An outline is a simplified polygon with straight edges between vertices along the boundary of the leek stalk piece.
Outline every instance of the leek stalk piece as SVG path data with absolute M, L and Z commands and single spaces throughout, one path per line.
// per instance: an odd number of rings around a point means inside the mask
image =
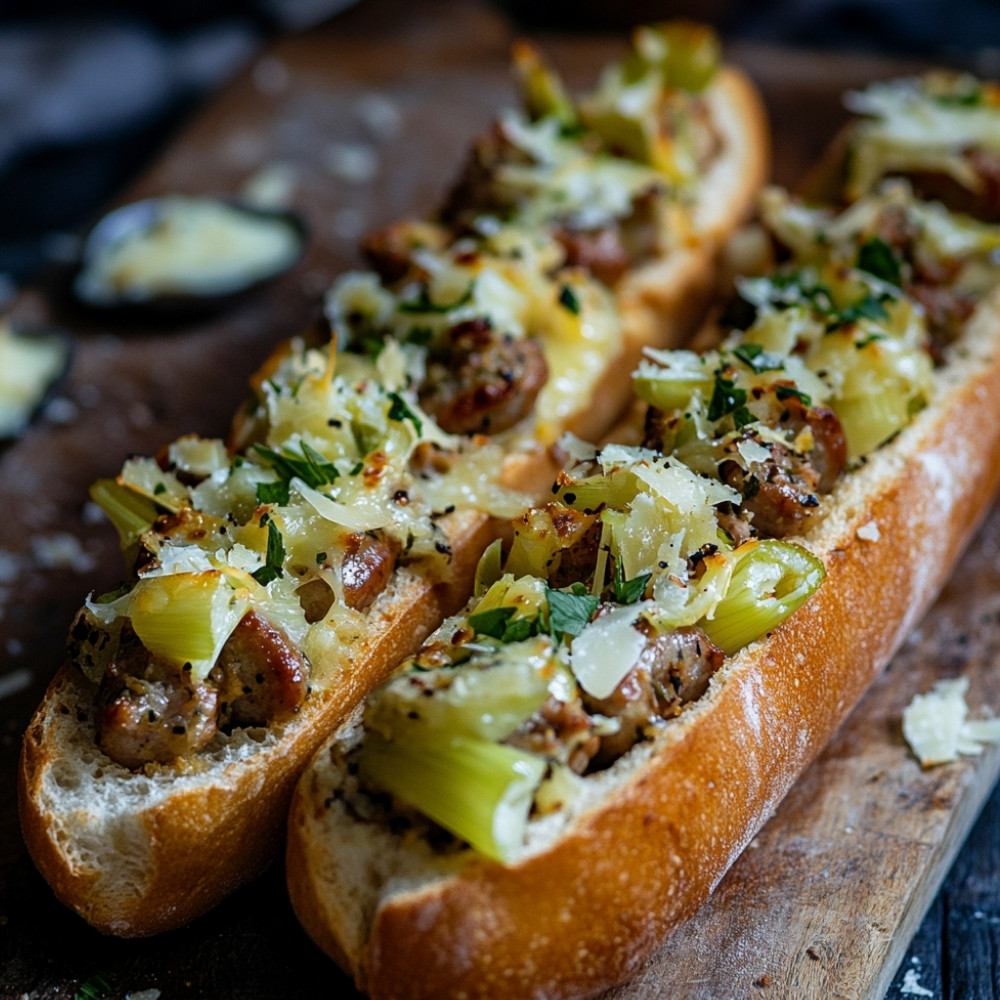
M 502 539 L 497 539 L 486 548 L 480 559 L 476 569 L 474 587 L 474 596 L 479 597 L 483 596 L 502 576 Z
M 557 73 L 543 61 L 537 50 L 530 44 L 522 41 L 515 44 L 513 51 L 514 70 L 518 78 L 522 94 L 522 101 L 529 118 L 536 121 L 550 116 L 556 118 L 562 128 L 572 128 L 578 124 L 574 105 Z
M 455 734 L 496 741 L 506 738 L 541 706 L 548 694 L 548 686 L 557 669 L 550 640 L 544 637 L 534 637 L 520 643 L 500 647 L 457 669 L 420 672 L 415 678 L 420 683 L 410 683 L 406 674 L 372 694 L 365 713 L 365 726 L 389 738 L 430 739 Z
M 712 641 L 729 655 L 733 655 L 745 646 L 775 628 L 798 608 L 817 588 L 825 576 L 825 568 L 821 560 L 800 546 L 774 539 L 744 543 L 734 554 L 737 560 L 728 591 L 716 607 L 713 617 L 702 620 L 701 626 Z
M 504 863 L 523 842 L 533 797 L 548 767 L 544 758 L 511 747 L 457 734 L 446 739 L 386 741 L 375 732 L 369 732 L 361 752 L 360 765 L 361 777 L 405 801 L 488 857 Z
M 633 380 L 633 390 L 640 399 L 664 411 L 683 409 L 688 405 L 695 392 L 700 390 L 703 396 L 710 396 L 714 383 L 714 374 L 708 370 L 701 372 L 688 370 L 674 371 L 665 368 L 658 371 L 652 370 L 652 366 L 645 366 L 638 371 Z
M 212 668 L 224 644 L 246 612 L 249 603 L 243 590 L 234 590 L 226 574 L 216 569 L 201 573 L 186 573 L 141 579 L 133 591 L 129 603 L 129 614 L 135 632 L 148 650 L 180 666 L 190 663 L 193 678 L 201 681 Z
M 887 385 L 880 391 L 838 400 L 835 405 L 848 445 L 848 459 L 859 458 L 872 452 L 908 424 L 912 418 L 913 399 L 894 385 Z
M 156 503 L 132 489 L 119 483 L 113 479 L 100 479 L 92 485 L 89 492 L 91 498 L 107 516 L 118 533 L 120 545 L 123 552 L 127 553 L 138 545 L 142 535 L 149 530 L 159 513 Z

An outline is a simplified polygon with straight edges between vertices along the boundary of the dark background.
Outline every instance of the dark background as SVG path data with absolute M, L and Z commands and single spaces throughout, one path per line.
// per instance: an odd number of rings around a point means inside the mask
M 192 111 L 273 38 L 323 20 L 358 0 L 189 0 L 73 3 L 66 0 L 21 0 L 0 5 L 0 302 L 47 263 L 73 254 L 76 233 L 154 154 Z M 620 2 L 496 0 L 528 30 L 549 27 L 587 32 L 608 30 L 676 14 L 713 20 L 726 39 L 764 41 L 827 50 L 882 52 L 964 65 L 984 75 L 1000 75 L 1000 5 L 993 0 L 772 0 L 742 3 L 737 0 L 627 0 Z

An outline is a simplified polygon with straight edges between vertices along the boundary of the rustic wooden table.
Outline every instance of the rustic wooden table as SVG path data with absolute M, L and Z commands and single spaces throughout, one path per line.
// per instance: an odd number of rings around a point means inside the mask
M 94 522 L 84 498 L 91 480 L 115 472 L 124 454 L 152 452 L 184 431 L 220 434 L 241 397 L 245 380 L 274 342 L 316 320 L 321 293 L 336 274 L 357 263 L 356 242 L 363 231 L 432 208 L 453 175 L 469 140 L 510 97 L 506 63 L 512 27 L 491 9 L 473 4 L 371 0 L 307 36 L 285 40 L 262 58 L 183 133 L 126 198 L 167 191 L 233 192 L 264 169 L 279 167 L 292 182 L 294 205 L 307 216 L 313 236 L 306 259 L 291 275 L 218 318 L 176 329 L 116 327 L 72 311 L 61 297 L 56 275 L 17 302 L 21 318 L 64 325 L 77 340 L 73 370 L 62 391 L 68 420 L 44 422 L 0 456 L 0 838 L 0 997 L 73 998 L 90 976 L 104 975 L 114 997 L 159 989 L 161 997 L 290 998 L 319 993 L 355 997 L 349 982 L 301 934 L 286 900 L 280 866 L 189 927 L 148 942 L 103 939 L 56 903 L 26 856 L 16 819 L 14 773 L 20 735 L 48 677 L 60 661 L 65 628 L 88 589 L 106 590 L 120 572 L 112 529 Z M 620 1000 L 658 997 L 877 998 L 884 996 L 995 997 L 1000 897 L 997 888 L 1000 798 L 994 796 L 940 895 L 937 890 L 1000 770 L 1000 750 L 924 774 L 908 755 L 899 733 L 899 712 L 913 694 L 944 674 L 969 676 L 973 703 L 1000 709 L 1000 678 L 992 666 L 1000 641 L 1000 512 L 993 513 L 934 610 L 733 869 L 703 912 L 670 940 L 635 981 L 610 994 Z M 776 179 L 793 184 L 842 118 L 838 97 L 842 89 L 907 68 L 880 60 L 736 46 L 730 54 L 758 80 L 773 116 Z M 539 40 L 572 81 L 585 84 L 616 47 L 614 40 L 550 34 Z M 44 545 L 66 533 L 81 543 L 73 566 L 46 556 Z M 369 168 L 351 177 L 345 171 L 344 148 L 361 145 Z

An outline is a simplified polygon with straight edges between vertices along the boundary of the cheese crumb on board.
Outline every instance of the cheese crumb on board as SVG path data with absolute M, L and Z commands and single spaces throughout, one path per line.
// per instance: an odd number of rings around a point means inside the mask
M 924 767 L 955 761 L 961 755 L 979 755 L 985 744 L 1000 741 L 1000 719 L 969 720 L 965 698 L 968 685 L 968 678 L 939 681 L 929 693 L 916 696 L 904 711 L 902 723 L 904 736 L 911 749 Z

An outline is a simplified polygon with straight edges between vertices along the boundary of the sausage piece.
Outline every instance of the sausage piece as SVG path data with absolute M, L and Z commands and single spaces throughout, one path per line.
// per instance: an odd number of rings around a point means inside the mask
M 143 645 L 130 625 L 123 626 L 119 651 L 106 670 L 98 692 L 97 741 L 102 750 L 116 762 L 134 770 L 149 762 L 164 763 L 195 752 L 205 746 L 217 732 L 218 694 L 213 688 L 193 680 L 189 670 L 183 670 L 150 653 Z
M 686 704 L 703 696 L 712 676 L 722 665 L 725 655 L 701 630 L 694 628 L 661 634 L 646 623 L 641 623 L 639 628 L 647 639 L 637 661 L 611 695 L 600 700 L 586 695 L 583 702 L 588 712 L 617 719 L 618 731 L 601 736 L 600 746 L 591 763 L 591 768 L 598 769 L 608 766 L 625 753 L 661 720 L 676 716 Z
M 542 349 L 535 341 L 497 334 L 486 319 L 478 318 L 457 325 L 449 332 L 447 350 L 436 354 L 428 364 L 427 377 L 419 392 L 420 405 L 449 434 L 499 433 L 513 426 L 530 413 L 548 377 L 548 368 Z
M 224 728 L 235 726 L 257 726 L 285 721 L 298 710 L 308 691 L 307 669 L 303 657 L 293 647 L 283 633 L 254 611 L 250 611 L 241 620 L 224 646 L 209 677 L 217 688 L 219 699 L 219 725 Z

